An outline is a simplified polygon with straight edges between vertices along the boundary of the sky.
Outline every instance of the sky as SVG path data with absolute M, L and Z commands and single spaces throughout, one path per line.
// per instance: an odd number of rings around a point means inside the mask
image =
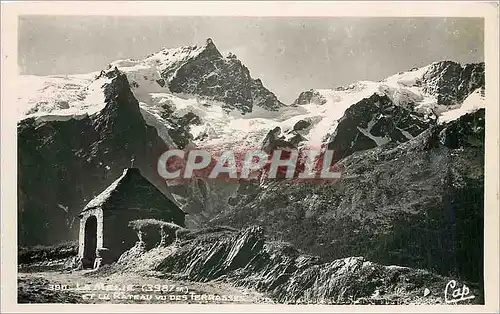
M 426 65 L 434 61 L 447 60 L 468 63 L 484 61 L 484 22 L 482 18 L 454 18 L 432 17 L 412 18 L 350 17 L 293 18 L 275 17 L 140 17 L 72 16 L 22 16 L 19 20 L 18 43 L 19 69 L 21 74 L 41 75 L 86 73 L 100 70 L 116 59 L 141 58 L 165 48 L 203 44 L 207 38 L 212 38 L 218 49 L 224 54 L 232 52 L 248 67 L 253 78 L 260 78 L 265 86 L 277 95 L 280 100 L 288 104 L 294 101 L 301 92 L 313 88 L 333 88 L 362 80 L 378 81 L 398 72 Z

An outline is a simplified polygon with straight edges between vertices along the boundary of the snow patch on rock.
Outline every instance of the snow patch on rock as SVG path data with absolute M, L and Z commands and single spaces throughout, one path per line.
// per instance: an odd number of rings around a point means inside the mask
M 465 99 L 463 103 L 456 108 L 442 113 L 439 117 L 438 120 L 439 123 L 444 123 L 449 122 L 455 120 L 464 115 L 475 111 L 481 108 L 485 108 L 486 106 L 485 99 L 483 93 L 481 89 L 477 89 Z

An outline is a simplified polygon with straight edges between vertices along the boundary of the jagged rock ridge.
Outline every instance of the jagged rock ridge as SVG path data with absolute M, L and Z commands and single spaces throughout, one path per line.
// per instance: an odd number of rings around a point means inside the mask
M 288 243 L 266 239 L 262 228 L 254 225 L 240 231 L 224 227 L 178 232 L 178 243 L 168 246 L 158 245 L 151 249 L 146 249 L 146 244 L 140 241 L 130 250 L 122 255 L 118 264 L 111 267 L 111 271 L 155 271 L 175 280 L 185 280 L 206 282 L 216 280 L 228 282 L 236 286 L 251 288 L 265 293 L 277 303 L 306 304 L 405 304 L 419 301 L 429 304 L 444 303 L 444 287 L 450 279 L 422 270 L 393 266 L 383 266 L 369 261 L 361 257 L 350 257 L 327 262 L 316 256 L 301 252 Z M 475 286 L 468 283 L 476 297 L 472 302 L 477 303 L 483 302 L 482 294 Z M 426 288 L 433 292 L 431 296 L 423 297 Z
M 465 98 L 478 88 L 484 89 L 485 85 L 485 76 L 484 72 L 485 66 L 484 62 L 480 63 L 462 65 L 452 61 L 444 61 L 432 64 L 424 75 L 421 82 L 424 91 L 437 96 L 437 101 L 439 105 L 449 106 L 459 104 L 465 100 Z

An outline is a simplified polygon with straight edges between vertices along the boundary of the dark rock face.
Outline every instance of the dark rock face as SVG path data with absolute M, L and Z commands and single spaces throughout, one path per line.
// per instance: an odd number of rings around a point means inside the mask
M 174 247 L 156 248 L 147 252 L 133 248 L 122 256 L 119 265 L 131 271 L 138 265 L 150 265 L 153 270 L 162 272 L 167 276 L 175 279 L 206 282 L 212 280 L 223 280 L 237 286 L 252 288 L 265 293 L 277 303 L 344 304 L 404 304 L 422 297 L 425 287 L 433 291 L 433 296 L 426 302 L 433 303 L 440 303 L 444 296 L 444 287 L 449 279 L 424 271 L 401 267 L 388 267 L 373 263 L 361 257 L 349 257 L 326 262 L 317 256 L 305 254 L 288 243 L 267 240 L 261 227 L 251 226 L 243 230 L 238 231 L 220 227 L 197 231 L 187 231 L 180 236 L 180 243 Z M 476 286 L 471 286 L 474 294 L 478 296 L 473 302 L 478 303 L 484 302 Z
M 473 147 L 481 149 L 484 149 L 485 137 L 484 139 L 485 131 L 485 110 L 481 109 L 475 114 L 466 114 L 460 118 L 460 123 L 452 123 L 445 128 L 439 133 L 440 143 L 452 149 L 458 149 L 466 147 Z
M 261 149 L 269 154 L 277 149 L 293 149 L 298 147 L 302 144 L 307 142 L 307 138 L 306 138 L 300 133 L 310 127 L 311 124 L 310 121 L 304 120 L 299 120 L 291 129 L 287 130 L 283 130 L 279 127 L 276 127 L 272 130 L 270 130 L 262 142 Z
M 183 149 L 195 138 L 190 134 L 191 126 L 195 125 L 199 125 L 202 123 L 200 117 L 193 113 L 189 112 L 183 116 L 176 116 L 171 106 L 167 103 L 162 105 L 161 117 L 167 122 L 168 128 L 168 133 L 170 137 L 174 143 L 178 148 Z
M 272 130 L 268 132 L 268 133 L 263 141 L 261 149 L 269 154 L 270 153 L 276 149 L 283 148 L 295 148 L 297 143 L 293 143 L 289 141 L 288 142 L 282 134 L 282 131 L 280 127 L 277 127 Z
M 343 177 L 337 182 L 311 182 L 299 183 L 277 182 L 247 195 L 240 195 L 238 201 L 231 210 L 212 220 L 213 224 L 227 224 L 238 228 L 256 224 L 262 225 L 271 237 L 289 241 L 299 248 L 328 260 L 351 256 L 362 256 L 375 262 L 408 266 L 432 270 L 444 275 L 451 274 L 482 283 L 483 251 L 482 245 L 483 231 L 484 151 L 479 143 L 484 143 L 484 109 L 467 115 L 445 125 L 434 125 L 416 137 L 398 145 L 386 145 L 354 153 L 336 163 Z
M 293 130 L 296 131 L 300 131 L 305 129 L 309 127 L 312 124 L 308 121 L 304 120 L 300 120 L 294 125 Z
M 170 196 L 165 184 L 156 173 L 156 163 L 158 158 L 167 148 L 155 129 L 145 123 L 140 113 L 138 103 L 131 91 L 126 76 L 112 69 L 106 74 L 113 78 L 112 82 L 105 87 L 106 107 L 96 115 L 77 120 L 40 122 L 33 119 L 26 119 L 18 122 L 18 237 L 20 245 L 53 244 L 77 238 L 78 226 L 77 215 L 88 202 L 122 174 L 124 168 L 130 167 L 132 158 L 135 166 L 166 195 Z
M 375 94 L 353 105 L 346 110 L 344 116 L 340 119 L 336 130 L 327 143 L 327 148 L 335 151 L 337 158 L 341 159 L 355 152 L 370 149 L 376 147 L 381 144 L 392 143 L 402 143 L 421 133 L 435 122 L 427 119 L 421 114 L 405 107 L 397 106 L 386 95 L 382 96 Z
M 425 74 L 421 83 L 425 92 L 436 95 L 438 100 L 438 104 L 447 106 L 462 102 L 466 97 L 479 88 L 484 88 L 485 84 L 484 69 L 485 63 L 469 64 L 463 66 L 458 63 L 450 61 L 444 61 L 433 64 Z
M 326 103 L 326 99 L 318 92 L 312 89 L 301 93 L 297 99 L 296 99 L 292 105 L 304 105 L 310 103 L 314 103 L 320 105 L 322 105 Z
M 260 79 L 253 80 L 249 71 L 234 55 L 224 58 L 217 49 L 213 42 L 209 39 L 203 51 L 195 57 L 188 61 L 180 65 L 167 68 L 161 74 L 171 91 L 177 93 L 195 94 L 209 97 L 218 101 L 224 102 L 223 107 L 229 110 L 238 109 L 243 113 L 247 113 L 252 111 L 254 106 L 262 107 L 268 110 L 274 111 L 283 106 L 276 96 L 264 87 Z

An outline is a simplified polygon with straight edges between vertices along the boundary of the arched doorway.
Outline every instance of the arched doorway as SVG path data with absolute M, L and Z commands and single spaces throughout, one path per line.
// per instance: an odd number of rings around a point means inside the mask
M 84 266 L 85 268 L 89 267 L 93 267 L 94 261 L 96 257 L 97 241 L 97 220 L 96 216 L 91 215 L 87 219 L 85 223 L 84 238 L 84 256 L 83 254 Z

